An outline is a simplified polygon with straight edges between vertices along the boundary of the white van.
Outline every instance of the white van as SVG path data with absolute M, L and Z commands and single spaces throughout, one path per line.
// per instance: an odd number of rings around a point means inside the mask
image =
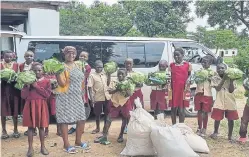
M 35 60 L 40 61 L 51 58 L 53 55 L 59 59 L 63 59 L 60 53 L 65 46 L 75 46 L 79 54 L 82 51 L 86 51 L 90 53 L 89 59 L 89 63 L 92 67 L 95 60 L 100 59 L 105 63 L 109 61 L 115 61 L 120 67 L 124 67 L 124 62 L 127 57 L 134 58 L 134 71 L 137 71 L 145 73 L 153 72 L 157 70 L 159 61 L 163 59 L 168 61 L 168 63 L 173 62 L 173 55 L 174 47 L 182 47 L 186 52 L 185 59 L 191 63 L 193 67 L 193 71 L 195 71 L 201 67 L 200 61 L 202 57 L 206 55 L 210 55 L 215 58 L 212 66 L 215 70 L 216 62 L 218 56 L 212 53 L 211 50 L 200 44 L 192 40 L 186 39 L 164 38 L 131 37 L 120 37 L 98 36 L 23 36 L 20 41 L 17 51 L 18 63 L 24 62 L 24 55 L 25 51 L 30 50 L 35 51 Z M 142 89 L 144 97 L 145 107 L 146 110 L 150 111 L 150 97 L 151 87 L 145 85 Z M 186 109 L 186 116 L 194 116 L 197 114 L 194 110 L 193 99 L 189 108 Z M 195 84 L 191 88 L 193 97 L 195 90 Z M 112 75 L 115 77 L 116 73 Z

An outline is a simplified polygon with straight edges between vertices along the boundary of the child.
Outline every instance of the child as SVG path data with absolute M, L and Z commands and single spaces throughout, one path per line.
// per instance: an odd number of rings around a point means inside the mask
M 247 131 L 249 119 L 249 98 L 247 98 L 247 102 L 244 108 L 243 115 L 241 119 L 241 123 L 240 130 L 239 135 L 240 133 L 239 143 L 240 141 L 243 145 L 247 140 Z M 249 91 L 249 90 L 248 86 L 245 85 L 247 80 L 248 81 L 249 81 L 248 78 L 244 81 L 244 87 L 247 92 L 246 96 L 249 97 L 248 93 Z
M 51 89 L 52 89 L 50 97 L 49 96 L 48 100 L 47 104 L 48 102 L 49 115 L 55 118 L 53 119 L 56 119 L 56 108 L 55 104 L 56 105 L 55 101 L 56 93 L 55 89 L 58 87 L 58 83 L 56 79 L 56 76 L 52 75 L 46 75 L 45 78 L 50 80 L 51 85 Z M 56 135 L 61 136 L 61 132 L 59 124 L 57 124 L 57 131 Z M 47 137 L 48 136 L 49 128 L 50 127 L 46 127 L 45 130 L 45 137 Z
M 184 108 L 189 106 L 189 101 L 188 101 L 184 99 L 185 95 L 185 91 L 188 90 L 189 87 L 188 78 L 191 74 L 192 67 L 190 63 L 186 62 L 183 60 L 184 54 L 184 50 L 181 48 L 176 48 L 174 52 L 174 56 L 175 62 L 170 64 L 170 68 L 169 69 L 171 72 L 171 89 L 169 90 L 172 90 L 172 100 L 169 101 L 169 104 L 171 108 L 171 114 L 172 124 L 176 124 L 176 120 L 177 110 L 179 110 L 179 123 L 184 123 L 185 117 L 185 113 L 184 110 L 186 109 Z
M 19 66 L 20 72 L 26 71 L 30 71 L 34 60 L 34 53 L 31 51 L 26 51 L 24 55 L 25 61 L 25 62 L 20 64 Z M 24 107 L 25 101 L 26 100 L 22 100 L 22 108 Z M 35 128 L 34 131 L 33 135 L 36 136 L 37 134 L 37 132 Z M 27 136 L 28 134 L 28 130 L 24 132 L 24 135 Z
M 130 116 L 130 113 L 128 113 L 132 110 L 132 106 L 131 106 L 129 97 L 124 97 L 116 88 L 115 90 L 115 86 L 117 82 L 113 82 L 110 84 L 110 88 L 109 93 L 112 94 L 111 99 L 109 102 L 110 110 L 109 114 L 108 115 L 107 120 L 104 127 L 103 136 L 99 137 L 94 141 L 95 143 L 102 142 L 107 144 L 107 135 L 112 122 L 112 119 L 118 117 L 120 113 L 122 116 L 122 124 L 121 129 L 117 142 L 121 143 L 123 142 L 123 138 L 124 130 Z M 118 81 L 120 82 L 124 81 L 127 74 L 126 70 L 124 69 L 119 69 L 117 73 L 118 77 Z M 131 94 L 128 90 L 126 94 L 131 95 Z
M 19 138 L 20 137 L 20 133 L 18 131 L 18 127 L 17 129 L 18 123 L 17 119 L 21 112 L 21 104 L 20 91 L 17 90 L 14 86 L 14 82 L 8 83 L 6 82 L 8 81 L 1 80 L 1 116 L 2 130 L 2 134 L 1 138 L 4 139 L 10 138 L 9 137 L 8 133 L 7 135 L 6 126 L 6 117 L 8 116 L 12 116 L 14 125 L 14 132 L 12 136 L 15 138 Z M 11 69 L 12 69 L 16 72 L 19 72 L 18 64 L 12 61 L 13 57 L 13 52 L 7 50 L 3 52 L 3 61 L 1 64 L 0 68 L 1 70 L 6 68 Z
M 84 63 L 83 72 L 84 70 L 85 80 L 85 88 L 86 86 L 84 96 L 85 104 L 88 105 L 89 103 L 88 91 L 87 84 L 88 84 L 87 81 L 91 71 L 91 67 L 87 62 L 89 57 L 89 53 L 85 51 L 81 52 L 79 56 L 79 60 L 83 62 Z M 68 134 L 73 134 L 76 130 L 76 125 L 74 125 L 69 129 Z
M 144 85 L 142 84 L 137 84 L 136 87 L 136 89 L 132 96 L 130 97 L 130 101 L 133 106 L 133 108 L 135 108 L 135 104 L 134 102 L 137 97 L 139 97 L 141 102 L 144 108 L 144 103 L 143 96 L 141 88 Z M 125 67 L 127 71 L 127 75 L 128 77 L 132 76 L 133 73 L 136 73 L 132 70 L 133 64 L 133 59 L 129 58 L 128 57 L 125 61 Z
M 208 113 L 211 112 L 213 101 L 212 93 L 211 80 L 206 80 L 205 82 L 201 83 L 197 83 L 196 93 L 195 96 L 194 101 L 195 107 L 195 111 L 198 111 L 198 118 L 197 116 L 198 121 L 198 125 L 197 134 L 201 136 L 205 136 L 206 134 L 207 125 L 208 121 Z M 202 58 L 202 67 L 205 69 L 212 71 L 212 69 L 210 69 L 210 66 L 213 60 L 211 56 L 206 56 Z
M 94 111 L 96 122 L 96 129 L 92 131 L 92 135 L 93 134 L 99 133 L 100 129 L 100 117 L 103 110 L 104 112 L 104 121 L 106 124 L 106 120 L 108 113 L 108 101 L 110 98 L 109 91 L 108 93 L 108 88 L 110 81 L 110 75 L 107 76 L 103 71 L 103 65 L 102 61 L 98 60 L 95 63 L 95 72 L 90 75 L 88 82 L 88 87 L 90 98 L 91 98 L 94 109 Z
M 163 111 L 167 109 L 167 102 L 166 98 L 167 94 L 166 90 L 166 85 L 162 86 L 163 85 L 158 85 L 156 86 L 151 86 L 152 90 L 151 94 L 150 95 L 150 99 L 151 109 L 154 110 L 155 116 L 154 114 L 155 119 L 157 119 L 157 115 L 165 112 Z M 159 71 L 161 72 L 165 72 L 168 66 L 168 62 L 165 60 L 161 60 L 159 63 Z
M 211 136 L 211 138 L 216 139 L 217 139 L 218 134 L 218 130 L 220 123 L 224 116 L 228 119 L 228 140 L 232 142 L 232 135 L 234 123 L 234 119 L 235 120 L 239 119 L 237 109 L 234 92 L 235 88 L 234 80 L 229 79 L 226 75 L 225 72 L 227 68 L 227 67 L 224 63 L 220 63 L 217 67 L 217 72 L 219 76 L 213 77 L 211 79 L 211 86 L 212 86 L 216 89 L 217 93 L 216 99 L 214 103 L 213 109 L 211 117 L 215 120 L 214 127 L 214 132 Z
M 22 98 L 25 99 L 25 104 L 23 112 L 23 126 L 29 127 L 28 128 L 28 140 L 29 146 L 27 154 L 28 157 L 30 157 L 34 155 L 33 144 L 33 129 L 37 127 L 39 128 L 39 133 L 41 145 L 41 153 L 44 155 L 48 155 L 49 153 L 46 148 L 44 144 L 45 135 L 44 128 L 48 127 L 49 117 L 47 102 L 47 100 L 51 94 L 51 87 L 50 80 L 46 79 L 43 77 L 43 73 L 42 64 L 38 63 L 33 63 L 32 68 L 32 69 L 36 75 L 38 81 L 30 85 L 27 85 L 22 89 L 21 94 Z

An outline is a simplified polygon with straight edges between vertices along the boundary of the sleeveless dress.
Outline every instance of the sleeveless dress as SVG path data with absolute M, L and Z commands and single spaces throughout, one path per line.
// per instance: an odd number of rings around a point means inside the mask
M 174 64 L 176 63 L 172 63 L 170 64 L 171 72 L 171 76 L 172 82 L 171 80 L 172 96 L 172 100 L 169 101 L 169 106 L 172 107 L 178 107 L 182 108 L 189 107 L 189 102 L 184 100 L 183 101 L 185 85 L 188 78 L 189 66 L 191 65 L 187 62 L 183 62 L 183 64 L 179 65 Z
M 82 89 L 82 83 L 84 80 L 84 73 L 76 66 L 75 66 L 71 69 L 67 68 L 66 70 L 69 72 L 69 76 L 70 82 L 69 88 L 67 92 L 56 95 L 56 113 L 57 123 L 62 123 L 71 124 L 75 123 L 80 120 L 84 120 L 86 119 L 84 103 L 83 99 L 84 89 Z

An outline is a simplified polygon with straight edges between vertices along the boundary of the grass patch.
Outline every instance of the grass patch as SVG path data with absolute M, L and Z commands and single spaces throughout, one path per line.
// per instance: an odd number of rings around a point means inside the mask
M 233 136 L 238 137 L 239 137 L 239 132 L 241 123 L 240 118 L 239 120 L 235 120 L 234 122 L 233 135 Z M 221 121 L 220 126 L 227 136 L 228 132 L 228 121 L 224 119 L 224 120 Z

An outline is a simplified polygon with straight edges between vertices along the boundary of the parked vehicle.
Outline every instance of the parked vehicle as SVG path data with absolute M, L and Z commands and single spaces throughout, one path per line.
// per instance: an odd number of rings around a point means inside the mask
M 211 67 L 215 70 L 215 67 L 219 57 L 206 47 L 192 40 L 186 39 L 164 38 L 131 37 L 120 37 L 98 36 L 23 36 L 21 39 L 17 49 L 17 62 L 24 62 L 24 52 L 28 50 L 34 51 L 36 61 L 42 61 L 56 56 L 60 60 L 64 60 L 60 53 L 65 46 L 72 46 L 76 47 L 78 53 L 85 51 L 89 52 L 89 63 L 92 67 L 96 59 L 100 59 L 105 63 L 109 61 L 115 61 L 119 67 L 124 67 L 124 62 L 127 57 L 134 58 L 134 71 L 141 72 L 147 74 L 157 70 L 159 61 L 163 59 L 168 61 L 168 63 L 173 62 L 173 52 L 175 47 L 182 47 L 186 51 L 184 59 L 192 64 L 193 72 L 197 70 L 201 67 L 201 58 L 206 55 L 210 55 L 214 57 L 214 61 Z M 145 109 L 150 112 L 150 97 L 151 87 L 145 85 L 142 89 L 144 97 Z M 192 94 L 190 107 L 186 109 L 186 116 L 196 116 L 196 112 L 194 110 L 193 98 L 195 91 L 196 85 L 192 85 L 191 90 Z M 111 76 L 116 77 L 115 73 Z

